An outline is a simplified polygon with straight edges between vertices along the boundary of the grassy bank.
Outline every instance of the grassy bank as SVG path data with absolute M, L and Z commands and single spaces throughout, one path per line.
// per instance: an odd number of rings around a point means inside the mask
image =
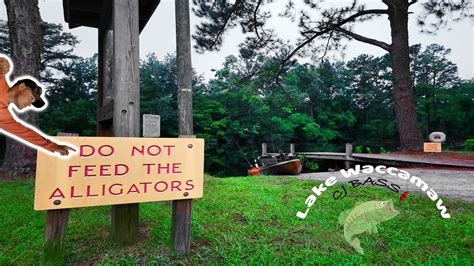
M 474 261 L 474 204 L 457 201 L 444 201 L 453 218 L 442 219 L 434 203 L 425 196 L 409 194 L 404 202 L 399 202 L 400 195 L 386 189 L 364 188 L 353 190 L 342 200 L 334 200 L 332 195 L 338 185 L 327 190 L 316 201 L 305 220 L 296 218 L 296 211 L 305 211 L 305 199 L 311 192 L 312 187 L 320 182 L 295 180 L 291 178 L 271 177 L 241 177 L 220 179 L 206 176 L 204 198 L 193 202 L 193 230 L 192 253 L 187 260 L 195 264 L 274 264 L 305 264 L 324 263 L 333 264 L 350 263 L 403 264 L 410 263 L 472 265 Z M 170 245 L 171 202 L 159 202 L 140 204 L 140 240 L 132 244 L 116 243 L 110 239 L 108 233 L 110 207 L 99 207 L 75 209 L 71 212 L 66 241 L 67 263 L 177 263 L 186 261 L 173 255 Z M 0 181 L 0 264 L 30 264 L 40 262 L 44 230 L 45 212 L 34 212 L 33 207 L 33 180 Z M 392 198 L 401 214 L 395 218 L 379 225 L 377 235 L 363 234 L 360 243 L 365 252 L 364 256 L 357 254 L 345 241 L 336 219 L 342 211 L 351 207 L 357 202 L 369 200 L 383 200 Z

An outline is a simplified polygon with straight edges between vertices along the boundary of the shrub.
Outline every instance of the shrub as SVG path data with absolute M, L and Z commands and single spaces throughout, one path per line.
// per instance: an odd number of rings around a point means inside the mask
M 469 139 L 465 140 L 463 147 L 464 145 L 464 150 L 469 151 L 474 151 L 474 139 Z
M 320 167 L 319 168 L 319 164 L 313 161 L 308 159 L 304 156 L 301 155 L 297 158 L 301 160 L 302 164 L 306 170 L 313 171 L 318 171 Z

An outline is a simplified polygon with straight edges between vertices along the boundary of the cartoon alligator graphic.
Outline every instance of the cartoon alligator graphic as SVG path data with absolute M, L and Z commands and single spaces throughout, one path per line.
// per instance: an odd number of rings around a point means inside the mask
M 398 215 L 399 211 L 395 209 L 392 200 L 386 201 L 370 201 L 362 203 L 352 208 L 341 213 L 338 220 L 340 224 L 344 226 L 344 236 L 346 240 L 355 250 L 363 255 L 364 252 L 360 245 L 360 240 L 355 236 L 363 233 L 367 231 L 370 234 L 378 232 L 376 227 L 379 223 L 390 220 Z

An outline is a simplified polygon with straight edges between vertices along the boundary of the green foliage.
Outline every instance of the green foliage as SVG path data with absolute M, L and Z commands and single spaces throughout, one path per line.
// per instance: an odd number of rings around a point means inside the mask
M 276 73 L 265 73 L 259 76 L 253 76 L 247 72 L 251 64 L 272 64 L 274 59 L 261 57 L 259 62 L 250 62 L 242 57 L 228 56 L 222 69 L 218 70 L 214 79 L 210 80 L 207 89 L 194 94 L 196 104 L 194 108 L 195 130 L 198 135 L 206 138 L 206 171 L 220 176 L 244 174 L 249 166 L 244 157 L 251 161 L 259 155 L 261 142 L 268 142 L 269 152 L 276 152 L 287 149 L 289 143 L 297 143 L 298 150 L 335 150 L 337 141 L 343 143 L 344 135 L 343 130 L 357 122 L 353 113 L 345 108 L 350 99 L 344 91 L 348 84 L 348 79 L 344 77 L 344 69 L 342 64 L 333 64 L 326 62 L 319 68 L 309 65 L 298 65 L 285 76 L 281 87 L 271 83 L 266 75 L 275 75 Z M 243 149 L 243 156 L 238 149 L 238 145 Z
M 49 103 L 48 107 L 40 116 L 40 126 L 43 131 L 51 135 L 55 135 L 59 132 L 73 132 L 85 136 L 95 135 L 95 126 L 96 122 L 95 115 L 96 111 L 97 73 L 97 55 L 90 58 L 82 58 L 73 54 L 73 50 L 78 41 L 77 37 L 68 32 L 64 32 L 61 24 L 44 23 L 43 48 L 41 55 L 41 83 L 47 87 L 47 99 Z M 8 33 L 7 21 L 0 21 L 0 53 L 10 54 L 10 45 Z
M 457 74 L 458 70 L 456 64 L 452 62 L 447 58 L 452 50 L 441 45 L 435 44 L 428 45 L 423 51 L 420 44 L 412 45 L 410 56 L 411 56 L 411 63 L 413 82 L 416 86 L 423 84 L 428 84 L 434 87 L 451 87 L 457 84 L 460 80 Z
M 61 24 L 57 24 L 44 22 L 42 25 L 43 33 L 43 48 L 41 54 L 41 83 L 49 85 L 55 82 L 58 76 L 62 75 L 62 68 L 66 61 L 70 62 L 70 61 L 78 58 L 73 52 L 74 47 L 80 42 L 77 37 L 68 32 L 63 31 L 63 28 Z M 8 26 L 7 21 L 0 20 L 0 53 L 10 55 L 10 44 Z
M 308 172 L 315 172 L 319 170 L 320 168 L 319 164 L 313 160 L 306 158 L 306 156 L 301 155 L 297 158 L 300 159 L 303 166 L 303 171 Z
M 363 153 L 363 148 L 365 147 L 361 146 L 357 146 L 354 148 L 354 152 L 357 153 Z
M 48 88 L 47 97 L 49 104 L 47 109 L 41 113 L 40 118 L 41 129 L 51 135 L 55 135 L 59 132 L 79 133 L 82 136 L 95 136 L 95 131 L 97 102 L 96 98 L 97 92 L 97 55 L 90 58 L 79 58 L 57 64 L 57 68 L 63 72 L 64 76 L 58 79 L 51 81 L 52 85 Z
M 298 151 L 343 151 L 344 143 L 349 142 L 358 143 L 353 152 L 358 153 L 379 151 L 383 153 L 397 146 L 397 137 L 391 92 L 391 73 L 388 55 L 377 57 L 362 55 L 346 63 L 325 61 L 319 66 L 297 63 L 282 76 L 282 83 L 280 87 L 272 82 L 276 69 L 256 74 L 252 71 L 259 66 L 275 64 L 278 60 L 261 55 L 257 60 L 250 60 L 242 56 L 227 56 L 223 66 L 207 84 L 203 84 L 201 77 L 193 75 L 193 113 L 195 134 L 206 140 L 205 161 L 205 171 L 217 176 L 244 175 L 249 167 L 247 159 L 251 162 L 260 155 L 261 143 L 267 143 L 269 152 L 287 151 L 290 143 L 296 143 Z M 425 132 L 436 129 L 447 132 L 449 143 L 474 135 L 474 126 L 464 121 L 474 121 L 473 89 L 473 83 L 460 80 L 450 72 L 445 72 L 446 76 L 433 78 L 436 65 L 423 65 L 434 48 L 437 62 L 453 69 L 452 64 L 443 57 L 446 53 L 438 46 L 429 46 L 425 50 L 416 45 L 412 47 L 412 60 L 416 61 L 413 73 L 417 77 L 416 96 L 419 119 Z M 55 65 L 66 76 L 55 81 L 50 94 L 50 109 L 41 116 L 42 126 L 50 134 L 62 131 L 78 132 L 82 135 L 93 135 L 95 131 L 95 111 L 96 67 L 94 59 L 78 59 Z M 174 55 L 168 55 L 160 61 L 155 54 L 149 54 L 141 63 L 140 73 L 141 101 L 141 114 L 161 114 L 161 135 L 171 137 L 178 136 L 177 109 L 176 60 Z M 316 171 L 318 165 L 308 161 L 306 167 Z M 426 81 L 437 79 L 436 88 Z
M 276 74 L 269 71 L 255 75 L 250 71 L 256 65 L 273 64 L 276 59 L 261 57 L 254 62 L 244 57 L 229 56 L 221 69 L 217 70 L 215 78 L 209 81 L 207 90 L 195 95 L 195 118 L 196 132 L 207 140 L 206 159 L 206 171 L 221 176 L 244 174 L 248 167 L 244 157 L 251 160 L 259 154 L 261 142 L 266 142 L 270 152 L 286 151 L 289 143 L 296 143 L 298 151 L 341 151 L 347 141 L 359 143 L 355 148 L 356 153 L 371 153 L 375 151 L 388 152 L 384 149 L 395 149 L 398 139 L 393 108 L 390 59 L 388 55 L 380 57 L 361 55 L 346 63 L 340 62 L 333 63 L 325 61 L 319 66 L 295 63 L 282 77 L 281 88 L 271 82 L 271 77 Z M 425 92 L 426 82 L 418 84 L 416 97 L 422 129 L 427 120 L 439 123 L 437 129 L 447 132 L 452 141 L 473 134 L 473 126 L 464 122 L 474 120 L 472 102 L 473 94 L 472 83 L 459 81 L 453 71 L 455 67 L 444 57 L 448 54 L 443 47 L 432 45 L 423 50 L 418 46 L 413 46 L 413 60 L 418 60 L 413 72 L 419 80 L 436 77 L 437 83 L 447 87 L 440 87 L 434 91 Z M 427 117 L 422 111 L 426 103 L 434 104 L 439 111 Z M 435 74 L 438 68 L 437 64 L 441 64 L 447 68 L 442 77 Z M 426 62 L 430 53 L 436 56 L 436 64 Z M 238 151 L 236 143 L 243 149 L 244 156 Z
M 467 139 L 464 143 L 464 150 L 467 151 L 474 151 L 474 139 Z
M 177 98 L 177 86 L 175 78 L 176 72 L 176 61 L 175 57 L 171 55 L 167 55 L 163 61 L 160 61 L 155 54 L 150 54 L 141 62 L 140 73 L 140 118 L 145 114 L 153 114 L 160 115 L 161 124 L 160 133 L 163 137 L 178 136 L 178 129 Z
M 141 61 L 140 72 L 140 117 L 144 114 L 153 114 L 160 115 L 161 123 L 160 133 L 162 137 L 175 137 L 179 135 L 178 130 L 177 94 L 178 90 L 176 79 L 176 56 L 173 54 L 167 54 L 163 60 L 159 60 L 156 54 L 152 53 L 146 56 L 145 60 Z M 203 85 L 200 78 L 194 72 L 192 82 L 194 91 L 198 91 L 203 90 Z
M 474 125 L 466 122 L 474 117 L 474 103 L 472 100 L 474 97 L 474 86 L 472 82 L 459 80 L 457 70 L 457 66 L 447 58 L 452 50 L 436 44 L 431 44 L 423 50 L 420 45 L 414 45 L 411 52 L 412 62 L 412 73 L 415 86 L 415 97 L 417 101 L 417 111 L 422 131 L 426 137 L 433 131 L 441 131 L 446 132 L 448 143 L 454 144 L 457 140 L 464 139 L 474 134 Z

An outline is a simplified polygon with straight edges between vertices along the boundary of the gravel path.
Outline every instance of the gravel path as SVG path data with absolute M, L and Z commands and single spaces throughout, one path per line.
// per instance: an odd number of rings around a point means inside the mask
M 461 199 L 470 202 L 474 202 L 474 171 L 442 170 L 414 169 L 414 168 L 407 169 L 399 168 L 408 172 L 412 175 L 417 176 L 427 183 L 429 187 L 435 190 L 439 196 L 454 199 Z M 382 178 L 386 179 L 390 182 L 400 186 L 400 191 L 406 191 L 423 193 L 421 189 L 403 179 L 386 174 L 380 174 L 376 172 L 369 174 L 360 174 L 356 177 L 352 177 L 347 179 L 342 176 L 339 172 L 321 172 L 319 173 L 307 173 L 294 176 L 298 179 L 304 179 L 325 180 L 331 176 L 335 176 L 339 182 L 346 182 L 356 179 L 364 181 L 369 177 L 373 178 Z

